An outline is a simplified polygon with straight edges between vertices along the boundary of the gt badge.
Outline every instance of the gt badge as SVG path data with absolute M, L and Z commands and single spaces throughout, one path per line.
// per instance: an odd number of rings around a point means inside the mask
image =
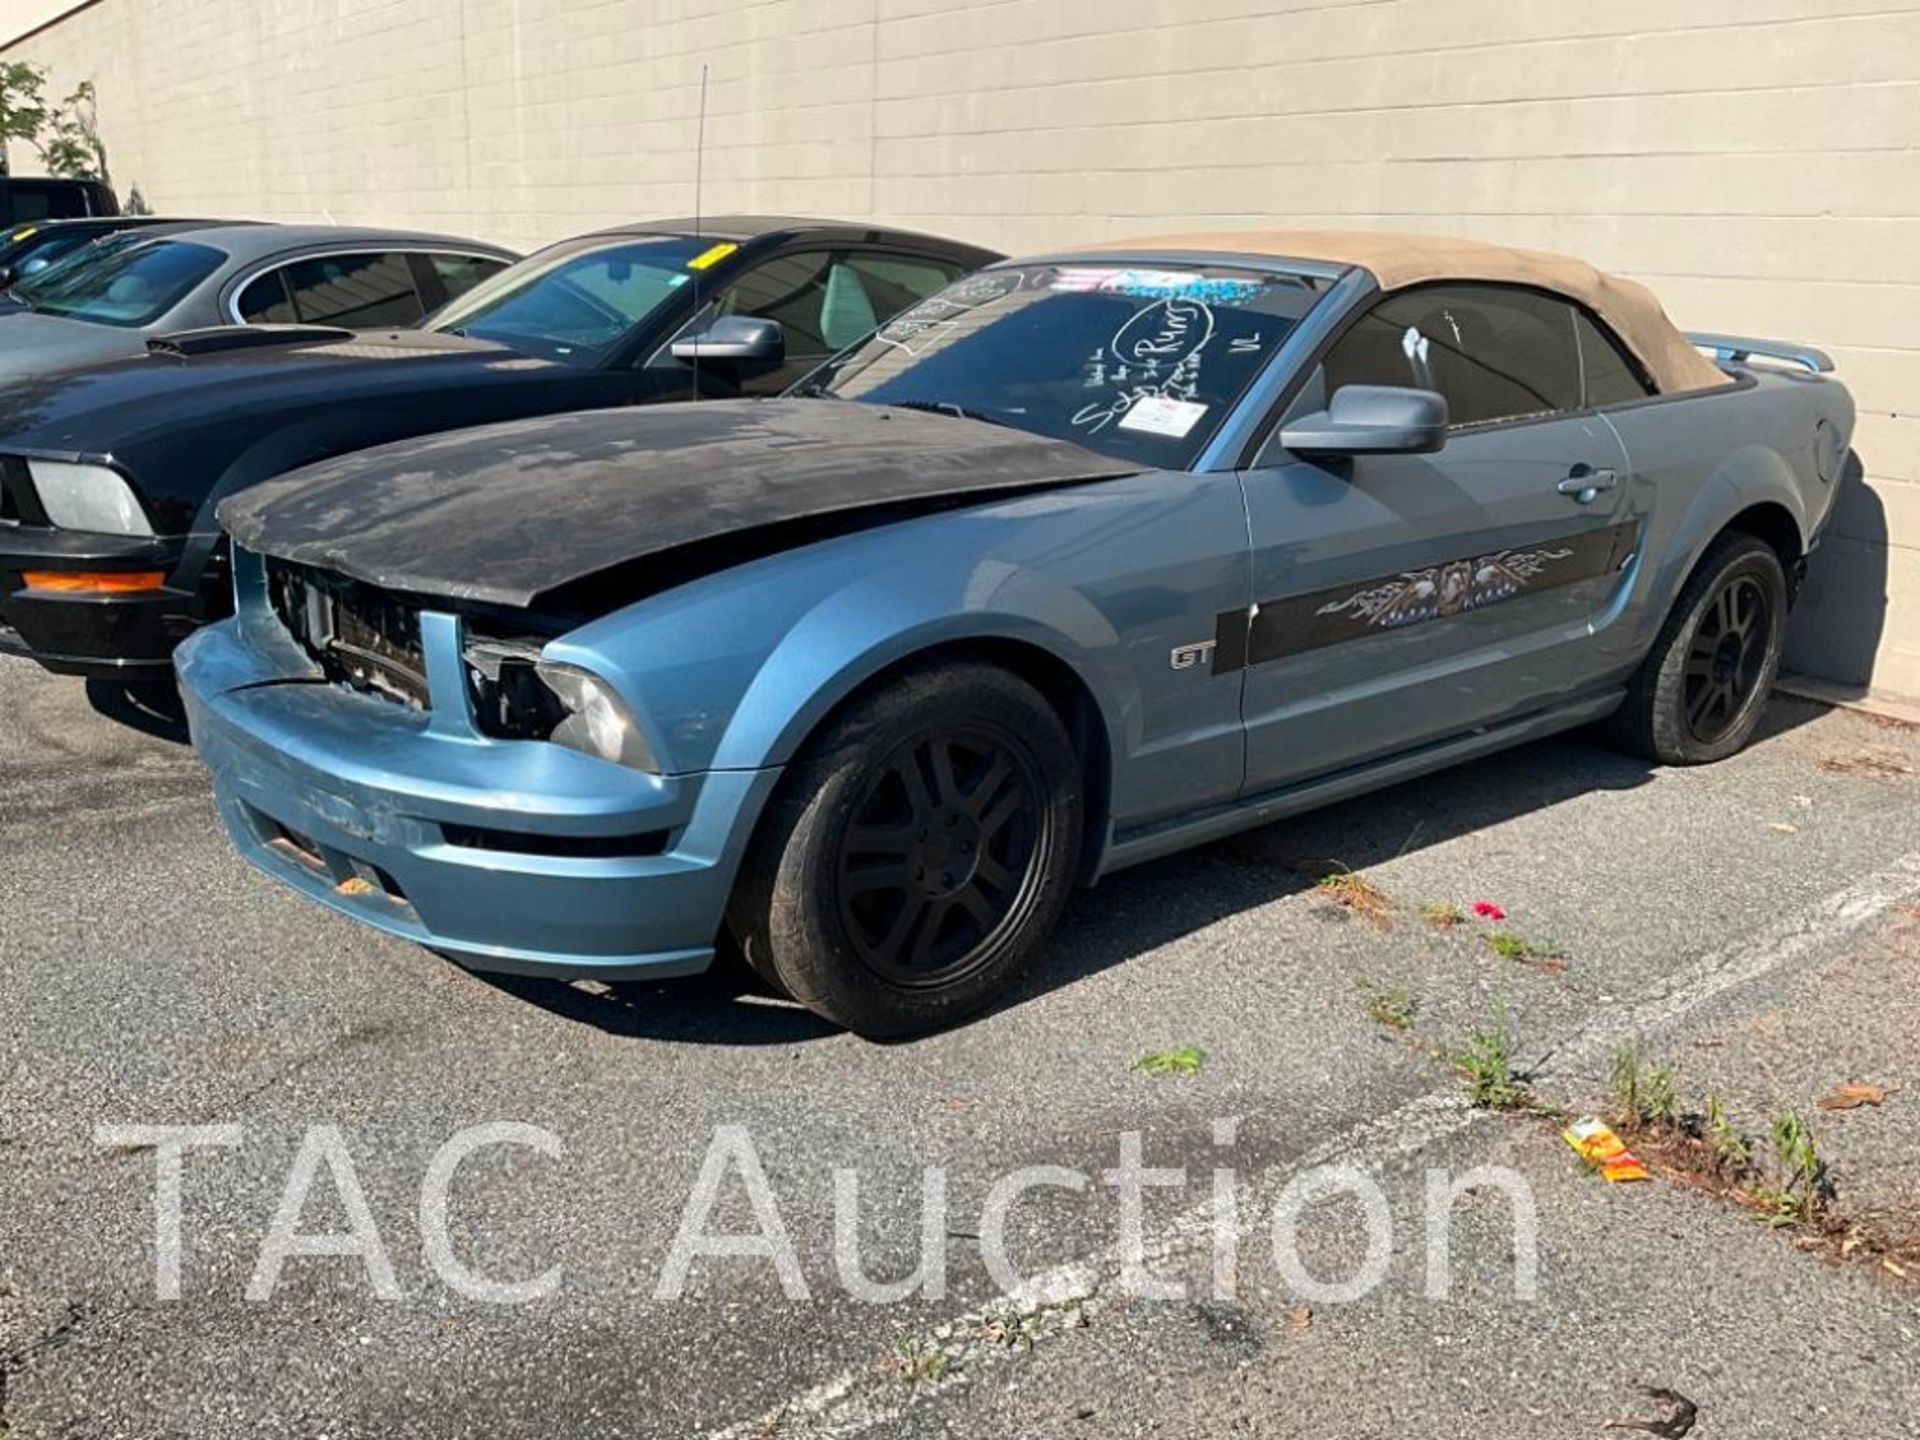
M 1183 671 L 1193 669 L 1209 662 L 1216 648 L 1216 640 L 1207 641 L 1176 647 L 1171 651 L 1170 658 L 1171 668 L 1176 671 Z

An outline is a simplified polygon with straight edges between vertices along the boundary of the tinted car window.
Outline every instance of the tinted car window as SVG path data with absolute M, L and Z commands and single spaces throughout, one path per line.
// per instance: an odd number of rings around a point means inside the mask
M 0 263 L 10 267 L 19 279 L 45 269 L 56 261 L 99 237 L 101 233 L 84 227 L 76 232 L 67 227 L 49 228 L 33 223 L 9 228 L 0 239 Z
M 425 308 L 416 289 L 406 253 L 332 255 L 299 261 L 283 267 L 283 274 L 295 314 L 302 323 L 336 325 L 347 329 L 407 325 L 420 320 Z
M 1575 306 L 1531 291 L 1495 286 L 1429 286 L 1388 297 L 1354 325 L 1330 351 L 1325 362 L 1328 391 L 1353 383 L 1411 386 L 1438 391 L 1448 400 L 1451 424 L 1461 426 L 1580 408 L 1582 401 L 1580 362 L 1573 326 Z
M 823 358 L 844 346 L 829 344 L 823 333 L 834 257 L 822 251 L 781 257 L 756 266 L 724 288 L 716 298 L 719 315 L 745 315 L 776 321 L 782 325 L 789 357 L 811 355 Z M 845 317 L 850 311 L 856 318 L 863 310 L 871 317 L 871 306 L 852 271 L 847 271 L 833 288 L 838 326 L 852 324 Z M 869 318 L 866 325 L 852 336 L 853 340 L 872 330 L 878 319 Z
M 283 270 L 273 270 L 249 283 L 235 300 L 235 310 L 247 324 L 289 324 L 298 322 Z
M 842 274 L 858 283 L 874 319 L 858 333 L 836 333 L 834 309 L 830 295 L 827 305 L 828 319 L 823 326 L 824 338 L 838 350 L 861 339 L 880 322 L 935 294 L 965 272 L 967 267 L 902 256 L 854 253 L 835 262 L 835 277 Z
M 898 309 L 930 296 L 965 272 L 965 267 L 949 263 L 896 255 L 854 253 L 844 260 L 860 277 L 877 304 Z
M 14 189 L 6 195 L 6 216 L 9 221 L 28 221 L 54 218 L 48 199 L 43 193 Z
M 782 325 L 789 358 L 809 366 L 865 338 L 884 320 L 941 289 L 962 271 L 960 267 L 880 254 L 812 252 L 778 258 L 759 265 L 726 287 L 717 298 L 718 315 L 745 315 L 777 321 Z
M 8 223 L 36 220 L 82 217 L 90 213 L 85 192 L 72 182 L 48 184 L 39 182 L 0 179 L 0 207 L 4 207 L 4 220 Z
M 23 278 L 41 272 L 63 257 L 87 244 L 94 237 L 84 235 L 50 235 L 22 244 L 9 260 L 18 275 Z
M 434 252 L 426 258 L 447 299 L 456 299 L 465 294 L 481 281 L 505 269 L 508 262 L 483 257 Z
M 585 239 L 554 246 L 501 271 L 442 308 L 430 321 L 429 329 L 478 336 L 573 363 L 595 365 L 626 338 L 636 325 L 659 310 L 697 274 L 688 263 L 713 248 L 712 241 L 676 235 L 639 239 Z
M 228 256 L 212 246 L 180 240 L 148 239 L 115 244 L 108 241 L 81 250 L 14 288 L 12 294 L 41 312 L 115 326 L 136 327 L 155 322 L 216 271 Z
M 806 381 L 802 394 L 818 389 L 852 400 L 949 411 L 1076 443 L 1131 462 L 1178 469 L 1192 462 L 1286 335 L 1321 297 L 1325 282 L 1307 277 L 1219 266 L 1153 268 L 1091 265 L 1002 267 L 964 278 L 884 324 L 871 340 Z
M 105 261 L 110 257 L 148 242 L 154 238 L 135 229 L 107 234 L 70 250 L 66 254 L 53 259 L 36 278 L 51 281 L 57 271 L 62 275 Z
M 1576 333 L 1582 365 L 1584 402 L 1592 408 L 1646 398 L 1654 392 L 1652 386 L 1641 377 L 1638 367 L 1631 363 L 1617 340 L 1584 311 L 1576 311 Z

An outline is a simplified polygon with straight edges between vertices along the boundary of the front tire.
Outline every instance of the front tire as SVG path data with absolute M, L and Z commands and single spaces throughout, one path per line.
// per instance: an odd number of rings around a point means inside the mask
M 869 1038 L 898 1038 L 948 1026 L 982 1009 L 1009 989 L 1055 924 L 1070 892 L 1082 831 L 1082 788 L 1077 756 L 1058 714 L 1034 688 L 1002 669 L 975 661 L 919 667 L 852 703 L 815 738 L 784 778 L 750 845 L 728 914 L 729 927 L 754 968 L 822 1016 Z
M 1664 764 L 1689 765 L 1715 762 L 1742 750 L 1757 728 L 1781 663 L 1789 598 L 1787 578 L 1776 550 L 1756 537 L 1732 531 L 1715 540 L 1683 588 L 1656 641 L 1631 682 L 1626 700 L 1611 721 L 1614 736 L 1625 748 Z

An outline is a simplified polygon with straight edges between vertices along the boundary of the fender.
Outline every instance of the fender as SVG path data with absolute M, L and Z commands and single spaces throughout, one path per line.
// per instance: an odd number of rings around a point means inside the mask
M 832 709 L 888 667 L 938 646 L 981 640 L 1013 641 L 1040 649 L 1073 671 L 1094 700 L 1112 754 L 1125 754 L 1137 740 L 1122 717 L 1139 718 L 1132 679 L 1110 620 L 1081 594 L 1034 571 L 993 558 L 962 557 L 936 540 L 927 550 L 952 557 L 933 570 L 905 564 L 893 550 L 864 534 L 757 562 L 751 586 L 737 570 L 642 603 L 549 644 L 546 655 L 602 673 L 644 716 L 670 770 L 770 768 L 787 764 Z M 715 705 L 714 682 L 721 681 L 732 703 Z M 700 656 L 687 655 L 687 636 L 702 636 Z
M 289 424 L 277 425 L 256 438 L 234 457 L 210 487 L 193 518 L 177 579 L 184 589 L 197 587 L 207 564 L 226 539 L 215 517 L 218 504 L 229 496 L 265 480 L 313 462 L 395 438 L 412 429 L 399 408 L 370 406 L 347 410 L 309 412 Z
M 907 624 L 878 630 L 865 638 L 865 645 L 834 668 L 826 664 L 823 652 L 807 640 L 803 626 L 775 652 L 749 692 L 718 753 L 722 769 L 755 755 L 763 766 L 788 764 L 831 711 L 892 666 L 942 647 L 982 641 L 1011 641 L 1039 650 L 1067 666 L 1092 697 L 1111 754 L 1123 754 L 1138 738 L 1127 735 L 1119 717 L 1138 711 L 1124 697 L 1132 682 L 1118 667 L 1101 663 L 1102 638 L 1090 633 L 1107 625 L 1079 595 L 1056 591 L 1061 607 L 1048 617 L 1002 610 L 919 616 Z M 805 697 L 782 717 L 775 696 L 797 694 Z

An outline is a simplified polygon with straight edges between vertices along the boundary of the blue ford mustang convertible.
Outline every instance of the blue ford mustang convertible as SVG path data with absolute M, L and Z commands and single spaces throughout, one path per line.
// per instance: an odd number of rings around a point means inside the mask
M 1669 764 L 1726 757 L 1751 736 L 1778 665 L 1786 610 L 1848 459 L 1853 406 L 1816 350 L 1676 332 L 1648 292 L 1568 258 L 1416 236 L 1296 233 L 1176 237 L 993 266 L 906 311 L 783 397 L 544 417 L 390 445 L 296 471 L 227 500 L 220 515 L 235 539 L 236 616 L 191 638 L 177 657 L 193 730 L 236 844 L 255 865 L 338 910 L 482 969 L 607 978 L 689 974 L 733 944 L 771 984 L 856 1032 L 899 1036 L 952 1022 L 1001 996 L 1035 956 L 1074 882 L 1557 730 L 1604 720 L 1624 744 Z

